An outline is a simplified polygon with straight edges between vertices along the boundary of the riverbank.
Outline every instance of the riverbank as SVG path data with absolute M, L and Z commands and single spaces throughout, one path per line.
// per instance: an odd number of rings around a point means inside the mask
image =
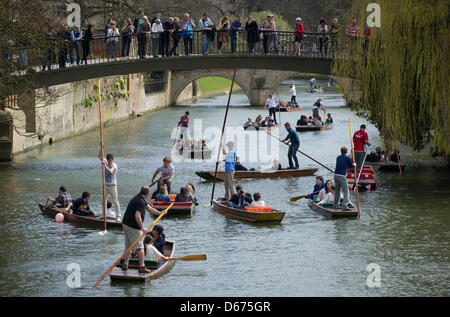
M 209 98 L 222 95 L 228 93 L 230 89 L 232 81 L 228 79 L 223 77 L 213 76 L 204 77 L 199 79 L 198 82 L 200 90 L 200 94 L 198 94 L 196 98 Z M 233 88 L 233 92 L 242 92 L 242 90 L 239 86 L 235 84 Z

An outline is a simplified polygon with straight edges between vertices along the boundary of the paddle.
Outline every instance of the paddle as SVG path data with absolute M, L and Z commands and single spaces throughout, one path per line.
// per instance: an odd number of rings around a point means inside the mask
M 316 160 L 310 156 L 300 150 L 297 150 L 298 152 L 307 157 L 315 162 L 328 170 L 333 173 L 334 173 L 334 171 L 328 167 L 321 163 Z M 282 143 L 287 145 L 289 145 L 279 138 L 266 131 L 264 131 L 268 134 L 273 137 L 277 139 Z
M 149 184 L 149 188 L 150 188 L 155 185 L 158 181 L 159 180 L 155 181 L 150 185 Z
M 192 261 L 202 261 L 206 260 L 206 254 L 200 254 L 198 255 L 189 255 L 181 257 L 176 257 L 166 259 L 168 260 L 175 260 Z M 165 259 L 161 258 L 158 258 L 154 260 L 157 261 L 162 261 Z
M 93 288 L 95 289 L 103 280 L 116 266 L 133 248 L 145 235 L 144 231 L 139 237 L 115 262 L 101 278 L 94 284 Z M 149 232 L 151 228 L 165 215 L 174 204 L 175 203 L 171 203 L 158 217 L 147 229 Z
M 290 198 L 291 203 L 292 202 L 295 202 L 296 201 L 304 198 L 310 195 L 313 195 L 318 193 L 321 191 L 317 191 L 306 195 L 298 196 Z

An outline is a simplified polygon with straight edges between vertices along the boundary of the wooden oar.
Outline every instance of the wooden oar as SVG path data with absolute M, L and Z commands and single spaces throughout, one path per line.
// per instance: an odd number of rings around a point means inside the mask
M 302 150 L 297 150 L 298 152 L 307 157 L 315 162 L 328 170 L 333 173 L 334 173 L 334 171 L 328 167 L 321 163 L 316 160 L 307 154 L 301 151 Z M 282 143 L 288 145 L 279 138 L 275 136 L 267 131 L 264 131 L 268 134 L 273 137 L 277 139 Z
M 234 85 L 237 69 L 235 69 L 234 72 L 230 90 L 228 97 L 228 100 L 225 114 L 223 124 L 221 136 L 219 145 L 220 144 L 219 148 L 216 162 L 214 178 L 212 191 L 210 203 L 211 207 L 213 202 L 215 187 L 217 174 L 219 162 L 220 155 L 221 153 L 220 152 L 222 148 L 222 143 L 224 131 L 225 129 L 228 112 Z
M 198 255 L 189 255 L 181 257 L 176 257 L 166 259 L 168 260 L 175 260 L 192 261 L 202 261 L 206 260 L 206 254 L 200 254 Z M 165 259 L 161 258 L 158 258 L 154 260 L 157 261 L 162 261 Z
M 358 211 L 358 220 L 360 217 L 360 213 L 359 194 L 359 190 L 358 188 L 356 172 L 357 172 L 357 164 L 355 164 L 354 170 L 354 174 L 355 184 L 354 188 L 356 188 L 357 207 Z M 356 163 L 355 160 L 354 146 L 353 141 L 353 137 L 351 125 L 351 119 L 349 119 L 350 138 L 351 144 L 352 158 L 354 163 Z M 343 208 L 348 208 L 348 206 L 343 206 Z M 363 168 L 361 165 L 361 169 Z
M 96 288 L 103 280 L 116 266 L 133 248 L 145 235 L 144 231 L 140 236 L 114 263 L 102 277 L 94 284 L 93 288 Z M 174 204 L 175 203 L 171 203 L 158 217 L 147 229 L 149 232 L 151 228 L 165 215 Z
M 154 182 L 150 185 L 149 184 L 149 188 L 150 188 L 155 185 L 158 181 L 158 180 Z
M 310 195 L 313 195 L 318 193 L 321 191 L 317 191 L 306 195 L 298 196 L 290 198 L 291 203 L 292 202 L 295 202 L 296 201 L 304 198 Z

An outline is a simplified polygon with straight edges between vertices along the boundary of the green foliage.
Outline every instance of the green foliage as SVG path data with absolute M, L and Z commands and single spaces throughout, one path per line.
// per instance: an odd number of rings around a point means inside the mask
M 291 24 L 280 15 L 267 10 L 268 11 L 251 12 L 250 14 L 253 18 L 258 24 L 258 26 L 261 26 L 263 22 L 267 19 L 268 14 L 273 14 L 274 16 L 274 20 L 276 25 L 276 29 L 279 31 L 291 31 L 295 29 L 294 24 L 295 26 L 295 22 L 294 20 Z M 246 19 L 243 19 L 243 25 L 245 25 Z
M 373 29 L 366 52 L 361 49 L 363 40 L 361 37 L 352 58 L 342 53 L 335 61 L 333 75 L 355 79 L 354 88 L 362 93 L 359 101 L 351 107 L 377 126 L 388 147 L 397 141 L 410 146 L 419 152 L 427 143 L 431 142 L 434 154 L 450 159 L 450 112 L 448 108 L 448 98 L 450 71 L 448 66 L 449 56 L 449 38 L 448 1 L 444 0 L 427 1 L 423 0 L 396 1 L 386 0 L 376 1 L 381 7 L 381 28 Z M 355 2 L 349 15 L 347 21 L 354 17 L 363 22 L 367 14 L 366 9 L 369 0 Z M 344 94 L 350 95 L 349 89 L 344 87 Z

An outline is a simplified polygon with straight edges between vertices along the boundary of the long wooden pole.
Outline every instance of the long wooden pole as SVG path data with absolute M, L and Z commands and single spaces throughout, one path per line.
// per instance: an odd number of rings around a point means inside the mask
M 100 131 L 101 148 L 102 168 L 102 180 L 103 200 L 102 205 L 103 211 L 104 227 L 105 232 L 107 228 L 106 225 L 106 201 L 105 174 L 105 170 L 104 153 L 103 132 L 102 117 L 101 96 L 101 87 L 100 80 L 98 80 L 98 85 L 99 105 L 99 109 Z
M 103 276 L 94 284 L 93 288 L 96 288 L 103 280 L 125 256 L 129 253 L 138 242 L 145 236 L 145 232 L 143 232 L 137 240 L 129 247 L 127 249 L 119 258 L 119 259 L 115 261 L 113 265 L 109 268 L 107 272 L 103 274 Z M 151 231 L 149 230 L 163 217 L 174 204 L 175 203 L 171 203 L 158 217 L 147 229 L 147 231 Z
M 325 168 L 331 172 L 335 172 L 333 170 L 316 160 L 307 154 L 301 151 L 302 150 L 297 150 L 298 152 L 312 160 L 318 164 Z M 286 143 L 281 140 L 281 139 L 270 133 L 266 131 L 264 131 L 268 134 L 273 137 L 277 139 L 282 143 L 287 145 Z
M 214 196 L 216 180 L 218 169 L 219 162 L 222 146 L 223 137 L 226 124 L 227 117 L 233 89 L 237 69 L 235 69 L 234 72 L 230 90 L 225 114 L 223 124 L 222 130 L 217 157 L 216 163 L 215 170 L 213 185 L 210 203 L 211 206 L 213 201 Z
M 357 175 L 356 177 L 357 171 L 357 164 L 355 164 L 354 171 L 355 188 L 356 194 L 357 203 L 358 217 L 359 220 L 360 216 L 360 208 L 359 195 L 359 191 L 357 181 Z M 351 150 L 353 162 L 356 163 L 355 158 L 354 148 L 353 141 L 353 137 L 351 125 L 351 119 L 349 119 L 350 138 L 351 146 Z M 344 208 L 348 208 L 347 206 L 343 206 Z M 359 167 L 362 169 L 363 167 L 364 166 Z

